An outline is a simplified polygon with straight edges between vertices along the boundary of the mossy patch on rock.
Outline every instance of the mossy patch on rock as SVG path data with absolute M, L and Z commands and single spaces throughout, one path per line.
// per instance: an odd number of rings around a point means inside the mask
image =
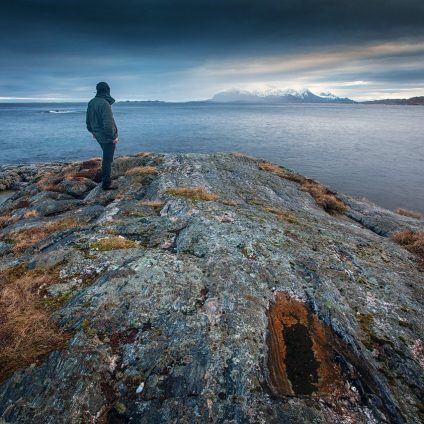
M 47 298 L 43 300 L 43 304 L 47 307 L 52 308 L 57 308 L 61 306 L 66 302 L 75 294 L 75 290 L 70 290 L 57 296 Z
M 156 167 L 152 166 L 137 166 L 139 167 L 134 167 L 129 169 L 126 171 L 125 175 L 129 176 L 156 175 L 158 174 L 158 171 Z
M 275 215 L 281 220 L 284 221 L 294 224 L 295 224 L 299 223 L 295 216 L 291 213 L 278 208 L 267 207 L 266 206 L 265 211 Z
M 126 249 L 135 248 L 139 247 L 139 243 L 135 241 L 127 239 L 122 236 L 115 236 L 113 237 L 109 237 L 100 239 L 90 245 L 91 249 L 103 252 L 108 251 L 120 249 Z
M 219 199 L 219 196 L 215 194 L 209 192 L 205 189 L 201 187 L 173 187 L 175 188 L 170 188 L 165 191 L 172 195 L 186 198 L 190 199 L 194 201 L 215 201 Z

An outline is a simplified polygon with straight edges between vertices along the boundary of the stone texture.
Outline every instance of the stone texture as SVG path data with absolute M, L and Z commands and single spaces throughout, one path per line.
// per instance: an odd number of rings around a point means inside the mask
M 78 198 L 82 196 L 83 194 L 97 186 L 97 184 L 93 181 L 88 178 L 83 177 L 79 177 L 75 180 L 68 180 L 66 179 L 61 182 L 58 186 L 63 189 L 65 193 Z
M 2 255 L 9 252 L 10 249 L 10 245 L 9 244 L 4 242 L 0 242 L 0 255 Z
M 52 353 L 26 369 L 18 370 L 0 385 L 0 416 L 9 423 L 126 423 L 376 423 L 380 422 L 417 423 L 422 419 L 423 380 L 422 325 L 424 274 L 418 270 L 417 259 L 386 236 L 401 228 L 424 229 L 423 221 L 411 220 L 343 195 L 338 196 L 351 207 L 345 215 L 328 215 L 294 182 L 259 169 L 257 160 L 228 154 L 170 154 L 118 159 L 113 170 L 120 189 L 108 192 L 95 188 L 69 210 L 57 212 L 58 216 L 73 216 L 82 223 L 79 227 L 53 234 L 31 249 L 31 266 L 61 266 L 61 281 L 49 288 L 50 296 L 72 293 L 52 318 L 73 334 L 66 350 Z M 93 243 L 112 234 L 140 242 L 136 248 L 102 251 L 92 249 Z M 174 187 L 200 187 L 220 197 L 217 201 L 197 201 L 168 194 L 167 189 Z M 158 175 L 141 179 L 124 175 L 132 166 L 157 166 Z M 150 199 L 164 203 L 155 209 L 140 202 Z M 28 261 L 27 252 L 12 260 Z M 4 264 L 13 263 L 7 252 L 3 257 Z M 32 190 L 29 185 L 18 197 L 26 196 Z M 39 217 L 37 223 L 49 222 L 50 217 Z M 269 208 L 280 209 L 282 214 L 271 213 Z
M 36 205 L 33 209 L 40 215 L 45 216 L 56 215 L 63 212 L 74 208 L 83 204 L 77 200 L 57 200 L 49 199 L 45 201 Z
M 422 220 L 400 215 L 380 207 L 370 202 L 366 199 L 355 199 L 345 195 L 340 195 L 341 199 L 350 207 L 347 213 L 348 217 L 376 233 L 383 236 L 389 236 L 398 231 L 409 229 L 419 231 L 423 226 Z
M 18 190 L 26 185 L 26 183 L 31 182 L 41 173 L 56 171 L 64 167 L 65 163 L 53 163 L 49 164 L 34 164 L 12 165 L 0 165 L 0 191 L 7 190 Z

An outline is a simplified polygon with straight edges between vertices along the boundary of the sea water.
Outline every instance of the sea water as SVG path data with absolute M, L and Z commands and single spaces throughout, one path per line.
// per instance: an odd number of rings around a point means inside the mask
M 116 155 L 129 154 L 141 151 L 168 152 L 203 152 L 238 151 L 273 161 L 319 181 L 337 190 L 354 196 L 365 197 L 389 209 L 401 207 L 424 211 L 424 107 L 416 106 L 354 105 L 336 104 L 253 105 L 197 103 L 116 103 L 113 108 L 119 131 L 119 142 Z M 100 155 L 100 148 L 85 129 L 85 116 L 86 104 L 40 104 L 0 104 L 0 164 L 39 162 L 82 159 Z

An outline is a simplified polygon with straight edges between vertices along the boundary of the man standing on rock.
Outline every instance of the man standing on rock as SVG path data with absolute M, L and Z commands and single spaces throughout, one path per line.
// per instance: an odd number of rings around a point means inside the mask
M 118 130 L 113 115 L 111 106 L 115 101 L 110 94 L 110 86 L 105 82 L 99 82 L 96 86 L 97 94 L 88 104 L 86 119 L 87 129 L 101 146 L 103 152 L 102 167 L 102 186 L 103 190 L 117 189 L 117 186 L 111 183 L 111 169 L 115 148 L 118 141 Z

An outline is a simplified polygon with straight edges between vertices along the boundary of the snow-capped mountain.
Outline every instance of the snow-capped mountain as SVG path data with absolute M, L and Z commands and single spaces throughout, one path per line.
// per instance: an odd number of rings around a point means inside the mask
M 354 101 L 348 98 L 341 98 L 329 92 L 321 93 L 318 96 L 306 88 L 301 90 L 288 89 L 277 89 L 255 90 L 226 90 L 215 95 L 210 101 L 214 102 L 237 103 L 354 103 Z
M 330 99 L 339 99 L 339 97 L 330 92 L 323 92 L 319 94 L 320 97 Z

